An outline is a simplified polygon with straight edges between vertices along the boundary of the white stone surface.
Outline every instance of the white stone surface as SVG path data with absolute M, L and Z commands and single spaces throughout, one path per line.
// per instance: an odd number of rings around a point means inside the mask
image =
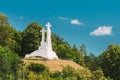
M 52 50 L 51 37 L 51 28 L 50 30 L 51 24 L 49 22 L 46 24 L 47 30 L 44 29 L 44 27 L 41 31 L 42 33 L 42 37 L 41 46 L 39 46 L 39 49 L 29 54 L 27 54 L 26 53 L 25 58 L 29 58 L 35 56 L 44 57 L 42 58 L 51 59 L 58 59 L 58 57 L 54 51 Z M 45 41 L 45 32 L 47 32 L 47 34 L 46 43 Z

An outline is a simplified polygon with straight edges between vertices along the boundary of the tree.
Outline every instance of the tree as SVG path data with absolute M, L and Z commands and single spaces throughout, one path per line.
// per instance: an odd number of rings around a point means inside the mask
M 83 56 L 87 56 L 87 53 L 85 44 L 82 44 L 81 49 L 80 47 L 80 52 L 81 52 Z
M 88 54 L 90 55 L 84 57 L 84 62 L 86 67 L 87 67 L 91 70 L 97 70 L 98 68 L 98 64 L 97 57 L 94 57 L 96 56 L 92 53 Z
M 8 23 L 8 17 L 2 14 L 0 14 L 0 26 L 3 25 L 9 24 Z
M 96 69 L 98 70 L 93 71 L 92 76 L 93 74 L 92 80 L 109 80 L 104 77 L 104 74 L 101 68 Z
M 73 54 L 73 58 L 76 63 L 82 66 L 84 66 L 84 61 L 83 57 L 81 53 L 78 49 L 75 44 L 74 44 L 72 48 Z
M 16 42 L 13 38 L 14 38 L 14 34 L 15 30 L 14 29 L 8 22 L 7 16 L 6 16 L 2 14 L 0 14 L 0 45 L 3 46 L 8 46 L 12 51 L 14 49 Z
M 16 69 L 17 70 L 16 66 L 20 63 L 21 63 L 21 61 L 17 54 L 13 53 L 8 47 L 1 47 L 0 45 L 0 66 L 1 64 L 0 69 L 0 78 L 3 80 L 3 79 L 6 80 L 10 80 L 12 76 L 12 79 L 14 79 L 16 74 L 15 73 Z
M 54 51 L 57 52 L 58 50 L 58 46 L 64 43 L 63 38 L 62 38 L 58 35 L 54 33 L 53 32 L 51 36 L 52 40 L 52 46 Z
M 62 38 L 58 35 L 54 33 L 52 33 L 52 45 L 53 49 L 57 54 L 59 58 L 64 59 L 72 59 L 72 49 L 70 45 L 70 44 L 63 40 L 63 38 Z
M 22 36 L 22 32 L 18 31 L 15 31 L 14 36 L 14 38 L 13 38 L 16 42 L 14 49 L 14 52 L 19 54 L 20 56 L 21 50 L 21 44 Z
M 77 78 L 76 75 L 75 69 L 72 67 L 68 65 L 69 66 L 64 67 L 62 71 L 63 75 L 63 78 L 69 80 L 69 79 L 73 80 L 74 77 L 74 79 L 75 80 L 77 80 L 75 78 Z
M 24 56 L 26 54 L 28 54 L 34 51 L 35 50 L 37 50 L 40 44 L 41 39 L 41 35 L 40 30 L 42 29 L 41 25 L 35 22 L 32 22 L 32 23 L 28 25 L 28 26 L 23 32 L 21 44 L 21 51 L 22 51 L 21 55 Z
M 119 74 L 120 76 L 120 66 L 119 68 L 120 64 L 120 46 L 118 45 L 109 45 L 107 49 L 99 56 L 100 67 L 101 67 L 106 77 L 108 77 L 109 75 L 109 77 L 114 79 L 115 80 L 119 80 L 120 78 Z
M 71 48 L 69 44 L 68 43 L 64 43 L 59 45 L 58 46 L 56 52 L 59 58 L 64 59 L 72 59 L 72 55 L 73 53 Z

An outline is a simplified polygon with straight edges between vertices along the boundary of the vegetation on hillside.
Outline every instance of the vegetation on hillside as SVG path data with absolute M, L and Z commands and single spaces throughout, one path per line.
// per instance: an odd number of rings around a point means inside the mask
M 2 14 L 0 14 L 0 80 L 23 80 L 21 79 L 28 80 L 107 80 L 118 80 L 120 79 L 119 75 L 120 75 L 120 50 L 120 45 L 114 45 L 116 44 L 109 45 L 107 49 L 97 57 L 92 53 L 87 53 L 85 44 L 82 44 L 81 48 L 79 50 L 76 46 L 76 45 L 71 46 L 71 45 L 58 35 L 54 33 L 52 33 L 52 43 L 53 49 L 57 54 L 60 59 L 62 59 L 71 60 L 84 67 L 86 68 L 82 71 L 78 70 L 77 71 L 73 68 L 69 66 L 66 66 L 63 70 L 62 72 L 57 72 L 53 73 L 49 71 L 50 70 L 43 65 L 39 64 L 32 64 L 28 66 L 22 62 L 21 58 L 23 58 L 25 54 L 28 54 L 35 50 L 37 50 L 41 40 L 41 33 L 39 32 L 42 28 L 42 26 L 36 22 L 34 22 L 30 23 L 24 31 L 18 31 L 12 27 L 8 20 L 8 17 Z

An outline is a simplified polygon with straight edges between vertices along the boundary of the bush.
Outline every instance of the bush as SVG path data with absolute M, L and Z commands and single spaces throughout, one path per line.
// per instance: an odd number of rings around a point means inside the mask
M 41 64 L 36 63 L 32 63 L 26 68 L 29 68 L 27 69 L 36 73 L 41 73 L 45 71 L 48 71 L 48 68 L 45 66 Z
M 70 77 L 71 77 L 75 76 L 76 72 L 75 74 L 75 69 L 72 67 L 68 65 L 69 66 L 64 67 L 62 72 L 63 74 L 63 78 Z
M 51 77 L 53 78 L 57 78 L 62 76 L 62 73 L 58 71 L 57 71 L 53 73 L 51 73 Z
M 21 64 L 21 61 L 18 55 L 14 53 L 7 47 L 1 47 L 0 45 L 0 66 L 1 64 L 0 69 L 0 79 L 9 80 L 7 79 L 11 80 L 9 79 L 14 79 L 16 77 L 16 73 L 15 73 L 17 69 L 16 67 L 20 62 Z

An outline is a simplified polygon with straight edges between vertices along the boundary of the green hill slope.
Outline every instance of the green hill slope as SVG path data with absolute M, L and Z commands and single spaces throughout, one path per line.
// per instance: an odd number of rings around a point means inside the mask
M 76 69 L 76 70 L 79 69 L 83 69 L 83 67 L 82 67 L 76 63 L 72 61 L 66 60 L 45 60 L 38 58 L 33 58 L 29 59 L 23 59 L 24 63 L 28 64 L 33 63 L 39 63 L 44 65 L 48 67 L 50 71 L 54 72 L 57 71 L 62 71 L 63 67 L 67 66 L 68 65 Z

